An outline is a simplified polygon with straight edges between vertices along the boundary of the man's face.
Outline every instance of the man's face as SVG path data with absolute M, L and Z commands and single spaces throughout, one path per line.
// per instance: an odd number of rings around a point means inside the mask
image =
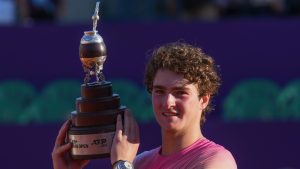
M 176 132 L 184 132 L 188 131 L 193 128 L 197 127 L 199 128 L 202 111 L 206 106 L 207 104 L 203 103 L 203 98 L 199 99 L 198 94 L 198 90 L 195 84 L 191 84 L 181 75 L 175 73 L 169 70 L 158 70 L 155 77 L 153 82 L 152 99 L 153 107 L 155 114 L 156 119 L 161 127 L 163 131 Z M 208 100 L 205 101 L 208 102 Z

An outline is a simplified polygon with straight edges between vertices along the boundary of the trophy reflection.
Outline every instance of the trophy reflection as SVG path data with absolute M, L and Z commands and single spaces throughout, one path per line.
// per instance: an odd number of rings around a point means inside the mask
M 114 135 L 117 116 L 119 114 L 123 115 L 126 107 L 120 105 L 120 99 L 119 95 L 113 93 L 111 82 L 105 80 L 103 73 L 103 65 L 107 56 L 105 44 L 102 37 L 98 33 L 96 29 L 99 18 L 98 14 L 99 4 L 97 1 L 94 15 L 92 16 L 93 24 L 93 30 L 84 32 L 84 34 L 80 42 L 79 53 L 85 75 L 84 82 L 81 86 L 81 97 L 76 99 L 76 110 L 71 113 L 71 119 L 72 123 L 69 129 L 68 134 L 69 141 L 73 143 L 73 146 L 71 152 L 72 158 L 77 159 L 88 159 L 109 157 L 112 143 Z

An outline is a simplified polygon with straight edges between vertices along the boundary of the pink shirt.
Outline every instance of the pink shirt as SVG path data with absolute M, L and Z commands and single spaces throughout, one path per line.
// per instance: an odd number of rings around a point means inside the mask
M 161 147 L 156 148 L 152 150 L 143 152 L 136 157 L 134 164 L 135 169 L 236 169 L 237 167 L 234 159 L 231 153 L 223 147 L 207 139 L 199 139 L 198 141 L 178 152 L 174 154 L 167 156 L 163 156 L 159 154 Z

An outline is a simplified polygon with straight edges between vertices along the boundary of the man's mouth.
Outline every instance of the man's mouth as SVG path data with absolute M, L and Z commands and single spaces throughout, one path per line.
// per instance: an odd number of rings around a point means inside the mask
M 163 112 L 162 115 L 167 117 L 174 116 L 179 116 L 179 113 L 175 112 Z

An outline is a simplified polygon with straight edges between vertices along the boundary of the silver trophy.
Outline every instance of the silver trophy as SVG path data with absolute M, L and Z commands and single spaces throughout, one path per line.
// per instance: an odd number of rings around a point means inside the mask
M 81 97 L 76 99 L 76 110 L 71 112 L 71 117 L 72 123 L 68 131 L 68 136 L 69 140 L 73 145 L 71 152 L 72 158 L 77 159 L 88 159 L 109 157 L 112 143 L 116 128 L 116 123 L 117 115 L 120 114 L 123 118 L 126 107 L 120 105 L 120 98 L 118 94 L 114 94 L 112 90 L 112 86 L 111 82 L 105 80 L 103 73 L 103 65 L 107 57 L 106 48 L 102 37 L 98 33 L 96 29 L 99 18 L 98 14 L 99 8 L 99 2 L 97 2 L 94 14 L 92 17 L 93 23 L 93 30 L 84 32 L 84 36 L 81 38 L 79 50 L 80 59 L 85 73 L 84 84 L 81 85 Z M 93 76 L 97 81 L 92 81 Z

